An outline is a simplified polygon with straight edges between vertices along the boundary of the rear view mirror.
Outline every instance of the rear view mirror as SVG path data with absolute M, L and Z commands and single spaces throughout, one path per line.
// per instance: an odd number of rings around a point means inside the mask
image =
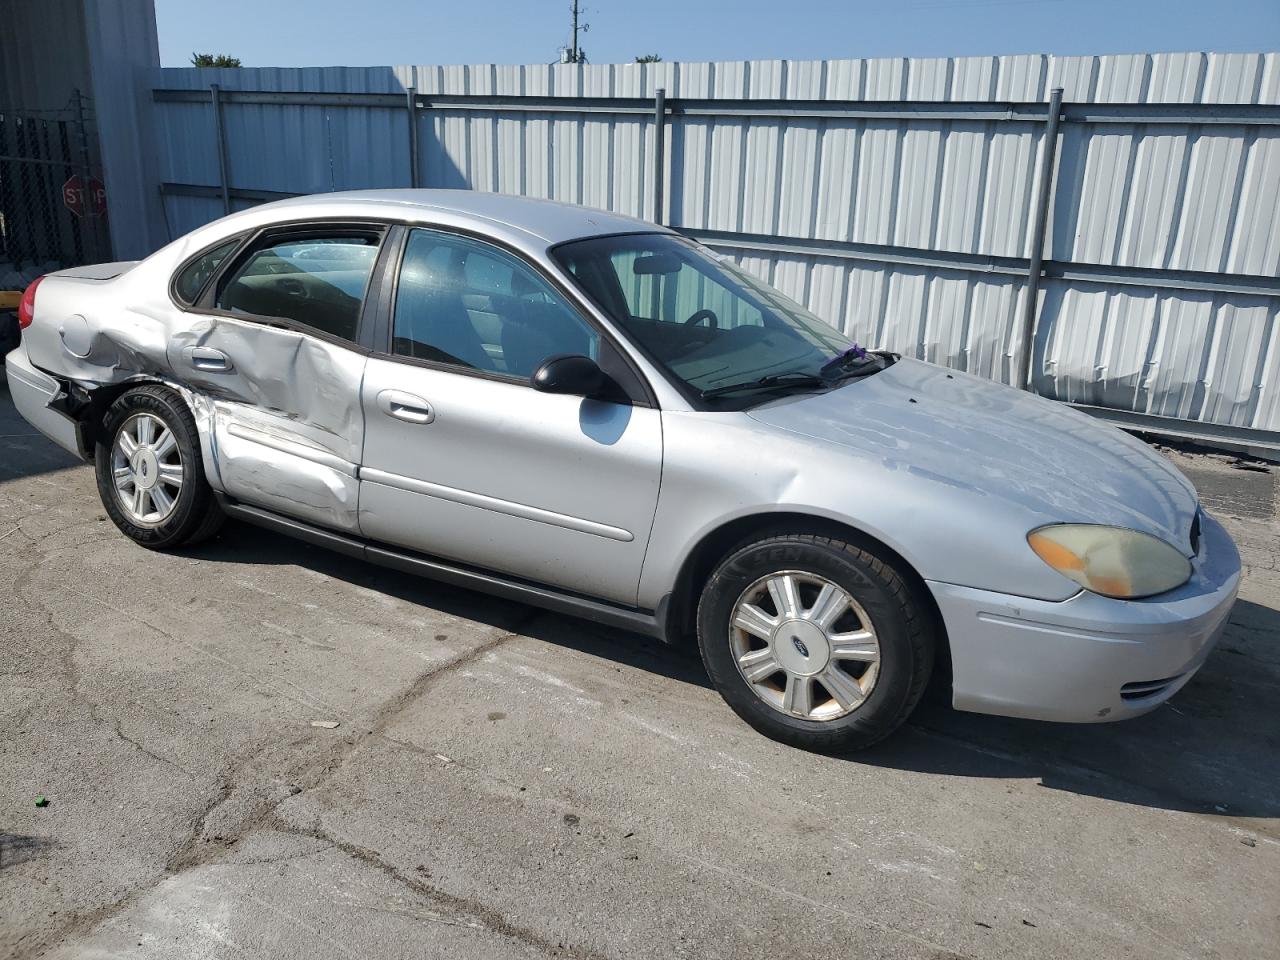
M 558 355 L 546 359 L 531 376 L 531 385 L 541 392 L 591 397 L 602 392 L 606 382 L 605 375 L 596 362 L 589 357 L 578 355 Z
M 633 274 L 638 275 L 669 275 L 678 273 L 682 265 L 681 258 L 671 253 L 655 253 L 638 257 L 633 263 Z

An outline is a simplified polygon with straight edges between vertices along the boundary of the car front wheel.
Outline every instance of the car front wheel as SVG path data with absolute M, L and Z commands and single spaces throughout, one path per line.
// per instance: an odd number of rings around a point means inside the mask
M 896 569 L 872 552 L 840 539 L 806 534 L 779 535 L 740 547 L 719 565 L 705 586 L 698 609 L 698 642 L 709 677 L 731 708 L 759 732 L 795 747 L 826 752 L 863 749 L 889 734 L 905 721 L 920 699 L 932 670 L 935 644 L 931 616 Z
M 197 429 L 189 408 L 172 389 L 150 384 L 124 393 L 109 407 L 95 449 L 95 468 L 98 488 L 105 510 L 119 529 L 140 545 L 154 549 L 164 549 L 205 539 L 216 532 L 224 518 L 204 474 Z

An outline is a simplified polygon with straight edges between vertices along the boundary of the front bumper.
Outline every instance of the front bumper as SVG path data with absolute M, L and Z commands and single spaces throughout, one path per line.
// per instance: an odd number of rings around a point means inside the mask
M 1141 715 L 1166 701 L 1185 685 L 1208 656 L 1225 626 L 1240 584 L 1240 559 L 1234 543 L 1219 523 L 1203 513 L 1200 549 L 1191 579 L 1180 588 L 1154 598 L 1126 602 L 1085 592 L 1060 602 L 1029 599 L 931 581 L 927 583 L 938 604 L 950 641 L 953 671 L 953 702 L 957 709 L 998 715 L 1068 722 L 1110 721 Z

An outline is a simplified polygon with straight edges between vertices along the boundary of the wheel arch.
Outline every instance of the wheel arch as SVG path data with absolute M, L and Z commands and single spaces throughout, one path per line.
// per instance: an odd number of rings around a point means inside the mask
M 837 537 L 873 552 L 891 566 L 910 586 L 931 619 L 939 642 L 935 670 L 950 688 L 951 660 L 949 640 L 941 612 L 924 579 L 902 554 L 882 540 L 851 524 L 819 515 L 792 510 L 749 514 L 728 520 L 706 533 L 685 556 L 671 592 L 664 600 L 659 612 L 668 642 L 679 644 L 689 643 L 694 639 L 697 603 L 702 588 L 718 563 L 739 547 L 750 541 L 785 534 L 811 534 Z
M 216 534 L 225 518 L 207 477 L 206 454 L 199 426 L 199 412 L 190 392 L 156 377 L 139 376 L 120 383 L 91 388 L 73 386 L 67 397 L 77 403 L 70 415 L 77 417 L 80 443 L 92 450 L 96 483 L 106 512 L 126 536 L 147 549 L 164 549 L 201 542 Z M 123 503 L 114 471 L 115 435 L 122 423 L 143 412 L 158 420 L 176 441 L 162 454 L 153 455 L 163 477 L 163 458 L 177 449 L 183 473 L 167 482 L 174 486 L 166 503 L 155 500 L 156 483 L 149 484 L 151 507 L 159 509 L 159 517 L 138 514 L 142 501 L 135 496 L 132 508 Z
M 66 401 L 66 412 L 75 418 L 79 427 L 78 433 L 82 456 L 89 460 L 93 459 L 96 442 L 104 436 L 106 414 L 112 405 L 119 397 L 133 389 L 146 386 L 160 386 L 173 389 L 173 385 L 158 378 L 139 376 L 124 381 L 87 388 L 73 382 Z M 181 391 L 173 391 L 181 396 Z
M 140 375 L 120 382 L 88 388 L 73 384 L 70 391 L 67 412 L 77 420 L 81 455 L 91 462 L 95 454 L 95 443 L 104 436 L 106 415 L 113 403 L 122 395 L 139 387 L 158 386 L 171 390 L 187 406 L 196 422 L 199 445 L 206 479 L 217 491 L 222 489 L 211 447 L 210 425 L 188 390 L 159 377 Z

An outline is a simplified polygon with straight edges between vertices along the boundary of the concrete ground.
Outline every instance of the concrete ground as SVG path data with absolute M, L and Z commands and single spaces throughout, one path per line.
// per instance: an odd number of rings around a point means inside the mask
M 1280 596 L 1276 474 L 1233 469 L 1229 459 L 1170 453 L 1236 538 L 1247 566 L 1241 599 L 1219 650 L 1173 703 L 1144 718 L 1114 725 L 1069 727 L 973 716 L 928 704 L 896 738 L 849 760 L 804 754 L 754 735 L 710 690 L 696 658 L 632 636 L 381 570 L 237 524 L 211 544 L 167 557 L 138 548 L 117 533 L 100 508 L 91 472 L 31 433 L 0 389 L 0 854 L 0 956 L 76 958 L 653 957 L 1275 957 L 1280 951 Z

